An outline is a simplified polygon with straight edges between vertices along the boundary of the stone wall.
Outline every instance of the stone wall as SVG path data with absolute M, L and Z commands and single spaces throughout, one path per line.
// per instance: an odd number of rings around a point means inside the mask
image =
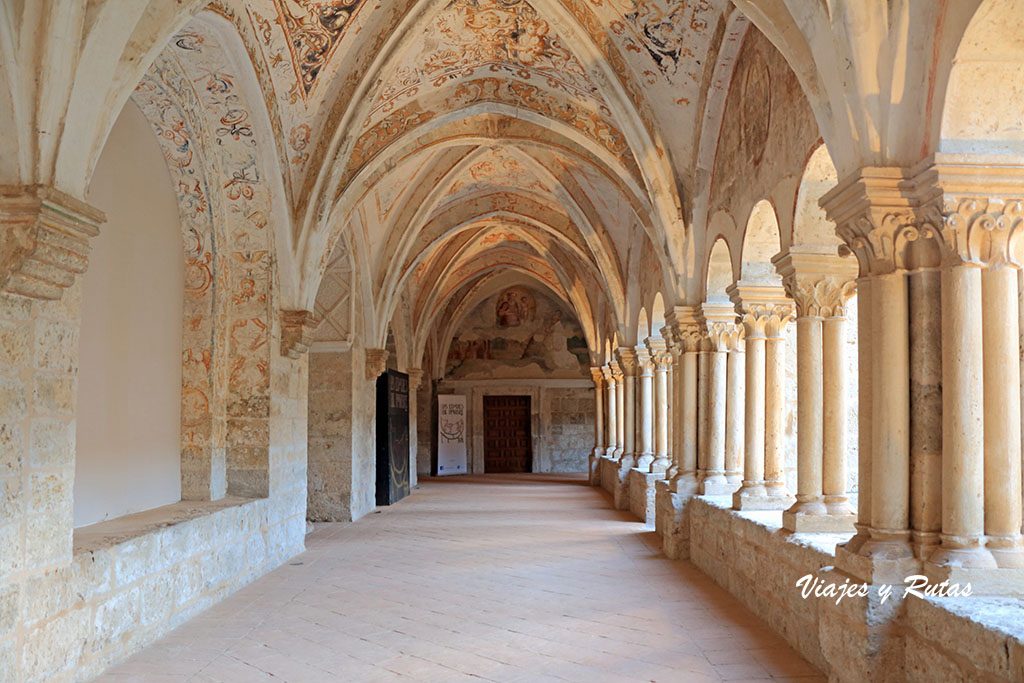
M 739 512 L 731 510 L 728 498 L 699 496 L 687 499 L 681 519 L 685 527 L 676 540 L 686 545 L 676 555 L 689 560 L 748 607 L 805 657 L 837 683 L 860 683 L 864 681 L 962 681 L 1024 681 L 1024 626 L 1019 622 L 1022 598 L 973 595 L 959 598 L 931 598 L 903 597 L 901 586 L 895 586 L 892 596 L 884 605 L 877 598 L 877 586 L 867 598 L 846 598 L 837 605 L 834 598 L 802 598 L 796 581 L 806 575 L 841 584 L 847 579 L 833 569 L 835 547 L 850 535 L 790 534 L 781 529 L 781 512 Z
M 587 472 L 588 458 L 593 449 L 594 389 L 591 380 L 573 380 L 551 379 L 544 380 L 509 379 L 488 381 L 444 380 L 438 384 L 438 392 L 467 395 L 467 423 L 470 436 L 467 445 L 468 469 L 470 473 L 484 473 L 483 397 L 489 395 L 528 395 L 531 399 L 531 418 L 534 472 Z
M 365 350 L 355 345 L 348 351 L 310 352 L 310 371 L 308 459 L 308 518 L 313 521 L 354 521 L 375 508 L 376 456 L 375 416 L 376 384 L 365 377 Z

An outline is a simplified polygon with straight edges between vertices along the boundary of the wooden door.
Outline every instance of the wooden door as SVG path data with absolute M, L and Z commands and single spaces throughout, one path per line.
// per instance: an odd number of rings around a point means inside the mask
M 483 401 L 485 454 L 484 472 L 490 473 L 532 472 L 532 450 L 530 396 L 484 396 Z

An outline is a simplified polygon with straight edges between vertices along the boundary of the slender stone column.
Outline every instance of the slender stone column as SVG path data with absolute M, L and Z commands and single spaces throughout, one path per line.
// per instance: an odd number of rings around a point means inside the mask
M 622 382 L 623 422 L 623 452 L 620 462 L 620 473 L 623 477 L 636 464 L 636 380 L 638 369 L 638 359 L 633 349 L 623 347 L 618 350 L 618 360 L 623 376 Z
M 742 484 L 744 467 L 745 373 L 745 347 L 743 326 L 738 324 L 730 335 L 727 359 L 727 392 L 725 449 L 726 455 L 726 478 L 731 490 L 736 491 Z
M 911 399 L 910 432 L 911 480 L 910 503 L 911 544 L 916 558 L 925 559 L 931 556 L 939 542 L 942 522 L 942 441 L 941 272 L 937 267 L 912 271 L 908 276 L 910 327 L 910 393 Z
M 617 381 L 610 365 L 606 364 L 602 369 L 606 390 L 606 408 L 607 446 L 603 457 L 614 458 L 618 443 L 618 403 L 616 395 L 617 391 Z
M 654 473 L 665 473 L 670 466 L 669 451 L 669 432 L 670 428 L 669 411 L 670 406 L 669 389 L 669 374 L 672 358 L 667 342 L 662 338 L 649 338 L 646 342 L 654 370 L 654 456 L 650 471 Z
M 589 459 L 589 482 L 593 485 L 600 485 L 600 477 L 598 467 L 600 459 L 605 453 L 606 448 L 604 442 L 604 423 L 603 390 L 604 386 L 602 369 L 598 367 L 591 367 L 591 372 L 594 385 L 595 406 L 594 431 L 595 445 Z
M 639 395 L 639 413 L 638 417 L 639 435 L 639 449 L 635 467 L 641 471 L 647 473 L 651 472 L 651 465 L 655 459 L 654 446 L 654 363 L 651 354 L 645 346 L 637 346 L 636 353 L 638 361 L 640 386 Z
M 698 407 L 698 359 L 701 336 L 692 309 L 686 309 L 674 313 L 673 332 L 679 350 L 679 363 L 676 376 L 679 387 L 676 424 L 677 446 L 675 454 L 677 471 L 670 484 L 670 491 L 682 495 L 695 495 L 698 488 L 698 450 L 699 430 Z
M 833 248 L 794 246 L 774 259 L 787 292 L 795 302 L 797 311 L 798 441 L 798 489 L 794 505 L 784 513 L 783 522 L 787 530 L 798 532 L 854 532 L 855 513 L 846 502 L 845 463 L 845 380 L 843 338 L 841 333 L 847 299 L 854 293 L 857 264 L 852 258 L 840 258 Z M 825 480 L 829 482 L 831 508 L 825 501 Z M 826 345 L 825 328 L 829 337 Z
M 705 472 L 698 489 L 702 495 L 731 495 L 733 489 L 726 477 L 726 459 L 727 378 L 728 348 L 736 331 L 734 307 L 730 302 L 709 302 L 701 305 L 700 314 L 708 346 L 707 381 L 700 393 L 706 396 L 707 406 L 706 428 L 707 432 Z
M 625 427 L 625 377 L 622 371 L 621 367 L 617 361 L 613 361 L 609 363 L 612 371 L 616 389 L 616 446 L 613 454 L 613 458 L 616 462 L 620 462 L 625 452 L 625 436 L 626 432 Z
M 676 477 L 678 472 L 678 454 L 680 450 L 679 442 L 681 417 L 680 412 L 681 380 L 681 373 L 680 366 L 682 358 L 681 345 L 669 326 L 662 329 L 662 337 L 666 340 L 669 357 L 669 366 L 667 375 L 668 389 L 668 456 L 669 464 L 665 473 L 666 479 L 670 481 Z
M 847 320 L 843 314 L 823 319 L 823 444 L 822 461 L 824 502 L 829 516 L 848 519 L 851 526 L 857 515 L 850 504 L 847 492 L 846 439 L 847 393 L 848 389 L 845 353 L 846 340 L 845 331 Z
M 697 440 L 697 465 L 696 476 L 698 483 L 704 478 L 708 465 L 708 445 L 709 407 L 708 398 L 710 350 L 710 343 L 702 329 L 697 340 L 696 360 L 697 370 L 696 392 L 697 402 L 697 428 L 696 432 Z
M 775 502 L 770 509 L 786 509 L 793 503 L 794 499 L 785 482 L 784 472 L 783 439 L 784 430 L 783 423 L 786 347 L 785 328 L 791 317 L 781 317 L 777 322 L 770 321 L 766 327 L 765 360 L 765 464 L 765 486 L 768 498 Z
M 990 551 L 984 547 L 984 478 L 985 418 L 982 347 L 977 336 L 982 327 L 982 288 L 981 269 L 973 264 L 958 264 L 943 268 L 942 275 L 943 432 L 943 514 L 939 548 L 932 554 L 930 562 L 938 566 L 995 567 L 995 562 Z
M 1021 535 L 1022 517 L 1019 345 L 1017 327 L 1017 269 L 1003 266 L 985 268 L 982 276 L 984 361 L 984 463 L 985 527 L 987 545 L 999 567 L 1024 567 L 1024 542 Z
M 727 290 L 741 315 L 745 331 L 745 391 L 744 440 L 744 468 L 742 486 L 733 496 L 733 508 L 740 510 L 762 510 L 785 509 L 793 502 L 790 495 L 770 497 L 765 483 L 766 426 L 766 412 L 773 411 L 781 415 L 782 405 L 768 403 L 766 397 L 766 353 L 767 329 L 781 330 L 793 312 L 792 302 L 786 297 L 784 289 L 776 282 L 761 282 L 739 281 Z M 775 487 L 777 493 L 784 493 L 784 488 Z

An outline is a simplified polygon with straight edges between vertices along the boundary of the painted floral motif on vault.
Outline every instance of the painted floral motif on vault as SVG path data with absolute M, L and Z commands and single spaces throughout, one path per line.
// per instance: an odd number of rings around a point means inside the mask
M 330 59 L 336 47 L 363 0 L 274 0 L 278 15 L 278 22 L 284 30 L 299 84 L 304 98 L 308 98 L 314 87 L 321 71 Z
M 589 80 L 581 64 L 556 34 L 552 26 L 525 0 L 452 0 L 438 15 L 426 33 L 419 51 L 413 49 L 382 90 L 374 109 L 384 113 L 391 111 L 402 98 L 415 96 L 426 87 L 440 88 L 449 81 L 472 77 L 476 72 L 504 73 L 526 81 L 536 76 L 550 87 L 578 98 L 603 103 L 597 89 Z

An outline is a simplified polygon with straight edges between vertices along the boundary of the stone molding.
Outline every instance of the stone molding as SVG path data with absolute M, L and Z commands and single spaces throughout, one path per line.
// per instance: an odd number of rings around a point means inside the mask
M 99 234 L 99 227 L 106 219 L 103 212 L 54 188 L 40 185 L 24 186 L 0 186 L 0 223 L 4 228 L 4 238 L 0 248 L 0 288 L 9 293 L 42 300 L 60 299 L 64 289 L 72 285 L 77 275 L 84 273 L 88 265 L 89 239 Z
M 303 310 L 282 310 L 280 314 L 281 330 L 281 354 L 292 359 L 297 359 L 308 351 L 313 343 L 313 338 L 319 323 L 312 312 Z
M 389 355 L 389 351 L 385 349 L 369 348 L 365 350 L 366 361 L 365 374 L 367 381 L 373 381 L 387 370 L 386 366 Z
M 841 257 L 838 252 L 828 249 L 794 247 L 772 259 L 781 277 L 785 291 L 795 304 L 797 317 L 845 317 L 847 312 L 846 303 L 856 290 L 856 279 L 859 269 L 853 259 Z
M 601 370 L 604 380 L 607 386 L 615 386 L 617 382 L 614 374 L 610 364 L 606 364 L 599 369 Z
M 701 336 L 700 326 L 697 317 L 697 308 L 690 306 L 677 306 L 666 315 L 666 326 L 671 332 L 672 338 L 680 354 L 690 353 L 699 351 Z
M 424 372 L 421 368 L 410 368 L 405 371 L 409 378 L 409 389 L 410 393 L 416 392 L 422 383 Z
M 596 390 L 600 390 L 604 385 L 604 377 L 603 368 L 599 367 L 592 366 L 590 370 Z
M 624 380 L 624 373 L 618 362 L 613 360 L 608 363 L 614 381 L 617 385 L 621 386 Z

